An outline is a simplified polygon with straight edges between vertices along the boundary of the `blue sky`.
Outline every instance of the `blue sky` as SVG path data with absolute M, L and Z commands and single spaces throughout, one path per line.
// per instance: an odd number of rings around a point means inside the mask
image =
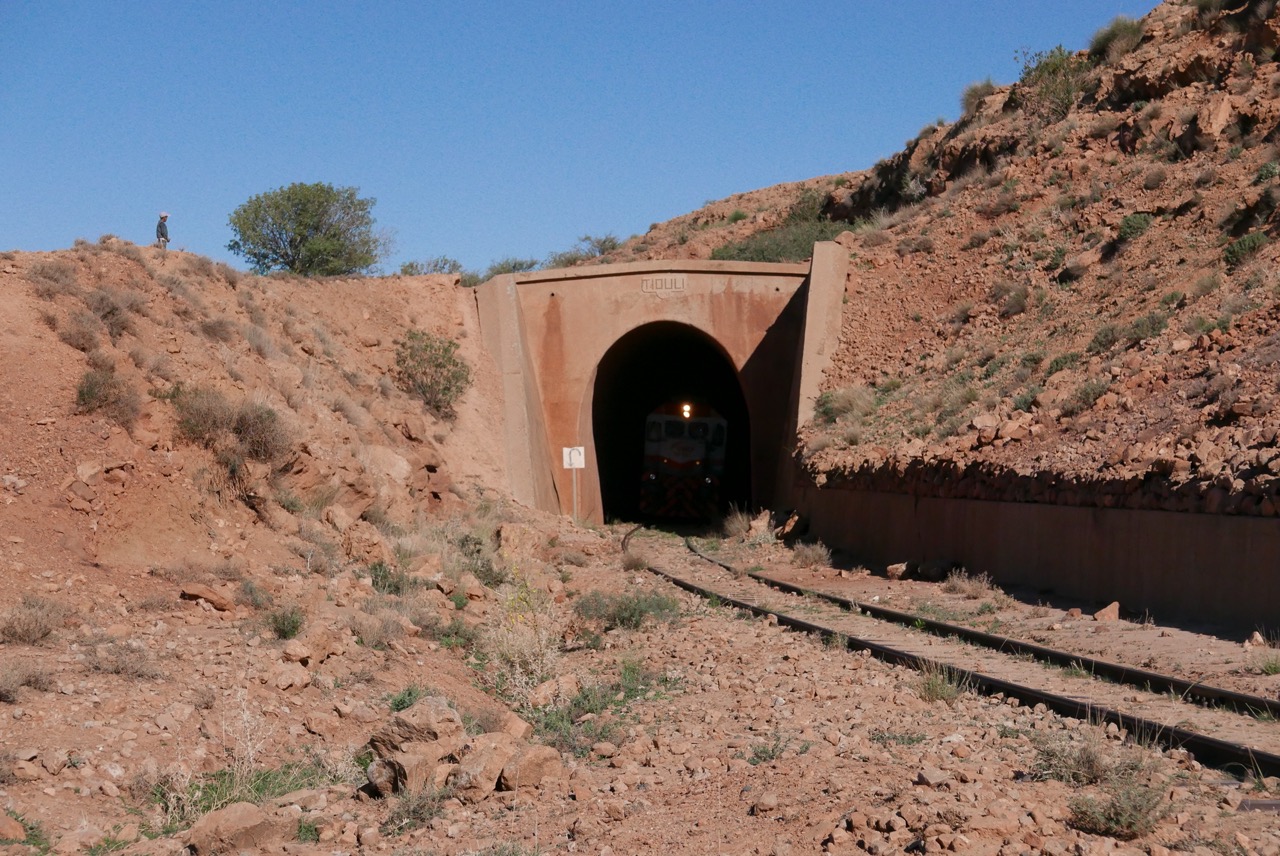
M 142 244 L 151 240 L 157 211 L 169 211 L 172 245 L 244 267 L 227 249 L 229 213 L 250 196 L 295 182 L 328 182 L 376 199 L 377 226 L 394 234 L 395 249 L 382 267 L 392 273 L 405 260 L 447 255 L 476 270 L 507 256 L 544 258 L 586 234 L 628 236 L 715 199 L 773 184 L 869 167 L 939 117 L 955 119 L 964 86 L 987 77 L 1006 84 L 1019 75 L 1018 49 L 1085 48 L 1092 34 L 1120 13 L 1139 18 L 1157 4 L 1152 0 L 857 0 L 789 3 L 748 0 L 661 2 L 351 2 L 0 0 L 0 249 L 48 250 L 111 233 Z

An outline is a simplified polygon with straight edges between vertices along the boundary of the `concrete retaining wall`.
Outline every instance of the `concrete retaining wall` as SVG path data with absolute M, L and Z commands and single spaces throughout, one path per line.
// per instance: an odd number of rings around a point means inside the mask
M 1016 584 L 1103 604 L 1116 599 L 1128 610 L 1147 612 L 1160 621 L 1225 623 L 1246 632 L 1258 627 L 1280 627 L 1280 528 L 1273 519 L 936 498 L 807 486 L 798 490 L 797 508 L 811 520 L 812 531 L 828 545 L 848 550 L 860 560 L 874 566 L 909 560 L 943 559 L 958 562 L 974 573 L 987 572 L 1000 584 Z

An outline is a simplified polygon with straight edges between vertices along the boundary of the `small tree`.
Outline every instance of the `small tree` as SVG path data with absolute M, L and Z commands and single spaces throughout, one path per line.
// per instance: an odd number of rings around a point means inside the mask
M 470 384 L 470 368 L 456 353 L 458 346 L 456 341 L 424 331 L 410 330 L 403 341 L 398 342 L 396 356 L 397 382 L 402 390 L 418 397 L 433 411 L 442 417 L 449 418 L 454 414 L 453 406 Z
M 337 188 L 326 183 L 294 184 L 251 197 L 230 215 L 229 223 L 236 237 L 226 246 L 229 250 L 247 259 L 259 274 L 280 269 L 307 276 L 343 275 L 364 272 L 374 267 L 387 248 L 388 239 L 374 233 L 372 209 L 376 199 L 358 197 L 358 188 Z

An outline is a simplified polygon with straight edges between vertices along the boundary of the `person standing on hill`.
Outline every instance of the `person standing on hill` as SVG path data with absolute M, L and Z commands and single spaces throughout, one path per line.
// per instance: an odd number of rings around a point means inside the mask
M 159 219 L 156 228 L 156 241 L 157 245 L 162 251 L 166 250 L 169 239 L 167 224 L 168 212 L 160 212 Z

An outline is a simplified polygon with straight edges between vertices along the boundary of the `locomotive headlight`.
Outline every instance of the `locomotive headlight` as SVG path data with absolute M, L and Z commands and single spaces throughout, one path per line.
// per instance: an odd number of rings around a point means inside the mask
M 691 405 L 687 403 L 681 406 L 682 415 L 686 419 L 691 418 Z

